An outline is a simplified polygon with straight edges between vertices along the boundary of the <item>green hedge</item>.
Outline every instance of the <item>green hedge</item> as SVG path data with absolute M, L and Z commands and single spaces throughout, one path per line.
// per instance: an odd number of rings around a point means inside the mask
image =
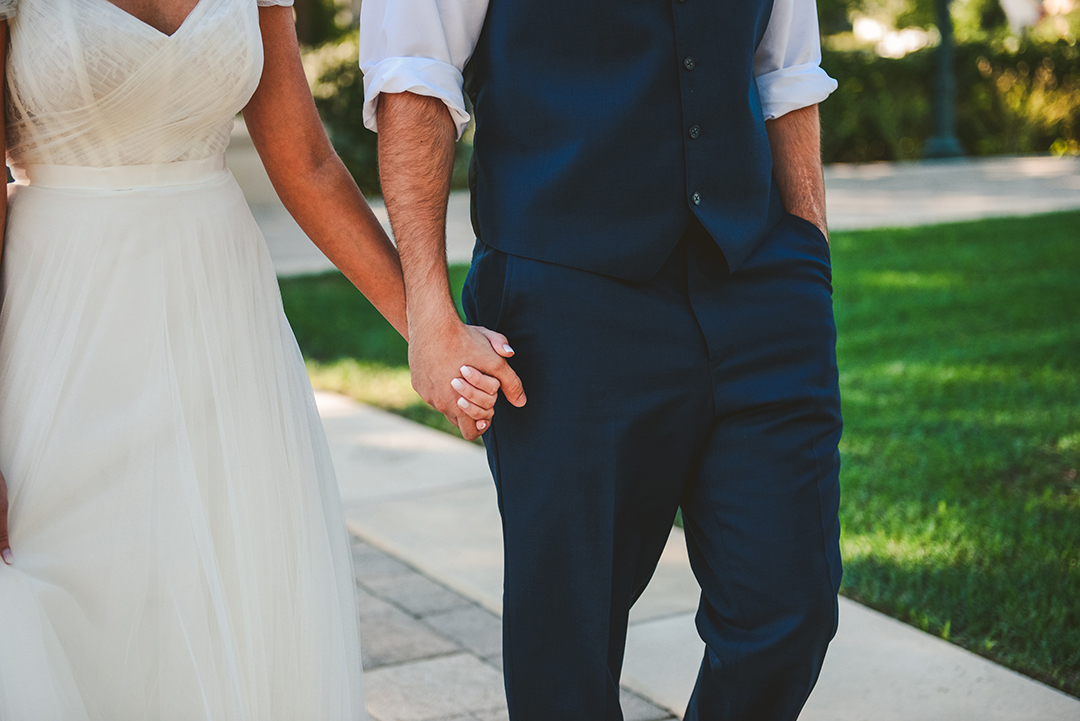
M 1055 44 L 1028 44 L 1013 52 L 984 45 L 969 44 L 956 47 L 957 134 L 964 149 L 972 155 L 987 155 L 1053 152 L 1057 154 L 1080 153 L 1080 47 L 1062 41 Z M 840 82 L 838 90 L 821 106 L 825 162 L 857 162 L 919 158 L 926 139 L 932 134 L 932 96 L 936 70 L 934 49 L 926 49 L 899 59 L 880 58 L 868 52 L 824 51 L 822 67 Z
M 1025 44 L 1014 52 L 988 45 L 968 44 L 957 47 L 957 132 L 964 149 L 972 155 L 1039 153 L 1080 153 L 1080 46 L 1062 41 L 1055 44 Z M 920 158 L 924 142 L 932 133 L 931 101 L 935 74 L 935 51 L 929 48 L 898 59 L 886 59 L 863 51 L 823 51 L 823 68 L 839 81 L 839 89 L 821 106 L 825 162 L 858 162 Z M 342 39 L 305 53 L 305 65 L 319 111 L 336 148 L 365 194 L 379 194 L 375 134 L 363 128 L 363 79 L 358 67 L 357 36 L 355 31 Z M 454 185 L 463 188 L 471 145 L 459 142 Z

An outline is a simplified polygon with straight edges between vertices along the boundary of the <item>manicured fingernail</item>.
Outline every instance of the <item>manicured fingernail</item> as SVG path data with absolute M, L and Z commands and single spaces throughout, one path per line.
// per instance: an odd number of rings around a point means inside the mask
M 2 556 L 4 562 L 8 565 L 13 565 L 13 556 L 10 548 L 5 548 L 0 552 L 0 556 Z
M 503 347 L 505 352 L 512 354 L 515 352 L 511 346 L 505 343 Z
M 455 378 L 450 382 L 453 388 L 458 391 L 462 391 L 465 389 L 465 385 L 463 381 L 459 379 Z
M 467 366 L 461 366 L 460 371 L 465 378 L 469 377 L 472 373 L 472 369 Z
M 457 405 L 463 409 L 469 409 L 469 401 L 463 398 L 458 398 Z
M 488 426 L 487 422 L 485 421 L 478 421 L 477 424 L 477 428 L 480 432 L 481 431 L 485 430 Z

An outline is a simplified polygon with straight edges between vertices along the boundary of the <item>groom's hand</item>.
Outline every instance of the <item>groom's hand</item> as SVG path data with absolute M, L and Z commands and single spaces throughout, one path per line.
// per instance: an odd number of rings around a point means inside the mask
M 493 403 L 489 404 L 497 389 L 490 385 L 494 379 L 510 403 L 519 407 L 525 404 L 526 398 L 521 381 L 503 357 L 493 349 L 495 333 L 486 329 L 468 326 L 453 317 L 425 322 L 413 321 L 410 325 L 409 360 L 413 387 L 424 400 L 441 412 L 456 426 L 466 440 L 474 440 L 490 425 L 493 412 Z M 470 370 L 465 388 L 461 389 L 461 377 L 465 368 Z M 475 374 L 475 370 L 491 378 L 485 379 Z M 472 387 L 479 389 L 483 393 L 472 393 Z M 507 345 L 507 354 L 512 354 Z
M 456 122 L 441 99 L 404 92 L 378 95 L 379 166 L 384 198 L 399 250 L 406 289 L 409 356 L 413 387 L 427 401 L 456 425 L 465 439 L 473 440 L 491 424 L 496 388 L 492 380 L 465 374 L 466 366 L 495 379 L 510 402 L 520 406 L 526 402 L 519 378 L 494 349 L 486 331 L 466 326 L 460 319 L 452 299 L 447 274 L 445 235 L 447 206 L 457 133 Z M 469 381 L 455 388 L 454 379 Z

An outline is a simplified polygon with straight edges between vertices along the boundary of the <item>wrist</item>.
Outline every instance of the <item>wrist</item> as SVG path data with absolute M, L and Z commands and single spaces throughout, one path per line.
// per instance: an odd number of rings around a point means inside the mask
M 443 335 L 454 330 L 463 324 L 452 301 L 448 297 L 445 301 L 418 303 L 409 303 L 407 311 L 407 320 L 412 338 L 428 335 Z

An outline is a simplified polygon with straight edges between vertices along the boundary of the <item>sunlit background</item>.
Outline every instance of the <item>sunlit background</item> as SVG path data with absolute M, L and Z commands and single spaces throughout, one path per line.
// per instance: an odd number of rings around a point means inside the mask
M 845 422 L 842 518 L 845 571 L 843 594 L 1074 695 L 1080 695 L 1080 323 L 1080 212 L 1022 218 L 832 234 L 835 295 Z M 949 5 L 953 37 L 954 133 L 960 152 L 972 157 L 1033 154 L 1068 157 L 1080 154 L 1080 0 L 956 0 Z M 920 161 L 936 131 L 935 93 L 941 37 L 934 0 L 818 0 L 825 69 L 840 82 L 838 91 L 822 105 L 824 158 L 829 163 Z M 451 430 L 409 387 L 405 345 L 340 274 L 283 279 L 282 294 L 316 384 L 445 430 Z M 357 67 L 357 2 L 297 0 L 296 9 L 309 80 L 333 142 L 366 194 L 378 195 L 374 136 L 362 126 L 363 82 Z M 459 144 L 456 185 L 463 188 L 472 135 Z M 451 281 L 459 291 L 466 268 L 452 266 Z

